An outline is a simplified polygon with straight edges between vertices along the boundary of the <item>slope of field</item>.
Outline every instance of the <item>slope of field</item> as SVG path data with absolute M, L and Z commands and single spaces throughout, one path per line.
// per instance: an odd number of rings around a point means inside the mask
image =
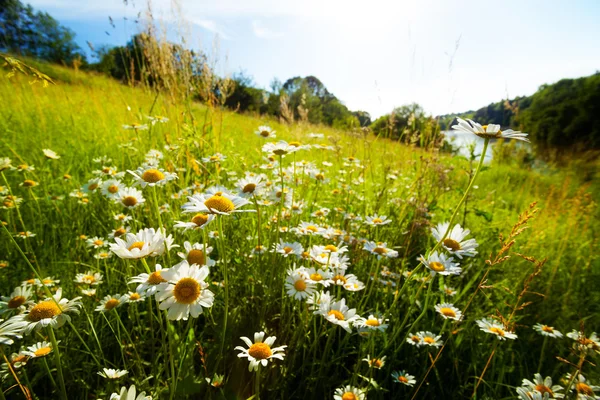
M 477 256 L 453 259 L 463 267 L 461 275 L 431 275 L 416 259 L 437 246 L 430 229 L 449 219 L 463 196 L 478 162 L 411 147 L 361 134 L 308 125 L 283 125 L 276 121 L 209 108 L 200 104 L 182 104 L 142 88 L 127 87 L 109 79 L 43 64 L 40 68 L 58 81 L 56 86 L 30 85 L 24 76 L 0 80 L 0 157 L 10 157 L 14 169 L 3 170 L 1 219 L 7 228 L 0 235 L 0 260 L 3 264 L 0 294 L 10 300 L 15 287 L 37 275 L 61 281 L 48 289 L 62 288 L 64 298 L 83 296 L 80 314 L 70 313 L 71 323 L 54 330 L 59 341 L 60 369 L 54 354 L 4 368 L 1 386 L 7 398 L 25 398 L 21 384 L 41 399 L 59 398 L 66 391 L 69 399 L 108 398 L 118 387 L 132 384 L 156 398 L 247 398 L 259 392 L 262 399 L 332 398 L 336 389 L 351 385 L 365 391 L 368 398 L 470 398 L 517 398 L 515 388 L 538 372 L 564 387 L 575 387 L 566 374 L 580 373 L 593 383 L 600 384 L 598 371 L 580 357 L 598 363 L 597 349 L 582 350 L 572 338 L 546 338 L 532 328 L 539 322 L 566 333 L 581 329 L 589 336 L 600 329 L 600 268 L 597 255 L 599 226 L 597 161 L 574 160 L 568 166 L 533 168 L 512 158 L 509 145 L 495 147 L 505 155 L 482 170 L 454 221 L 470 231 L 479 246 Z M 190 254 L 183 242 L 198 243 L 206 263 L 206 246 L 212 247 L 210 273 L 202 290 L 214 292 L 214 303 L 197 318 L 169 321 L 152 298 L 107 309 L 101 299 L 137 290 L 128 280 L 159 264 L 168 269 Z M 308 254 L 312 245 L 333 245 L 338 250 L 347 247 L 347 274 L 354 274 L 362 290 L 308 282 L 308 288 L 329 291 L 334 301 L 342 299 L 362 317 L 379 316 L 388 328 L 360 336 L 359 323 L 350 324 L 350 333 L 308 308 L 306 301 L 287 296 L 300 267 L 315 268 L 340 276 L 326 255 L 287 256 L 272 251 L 280 241 L 299 242 Z M 236 182 L 247 173 L 266 174 L 264 194 L 241 208 L 260 211 L 218 216 L 203 229 L 175 229 L 176 221 L 189 221 L 194 214 L 181 213 L 188 194 L 220 184 L 237 194 Z M 140 188 L 146 203 L 131 210 L 90 188 L 95 177 L 107 182 L 105 167 L 118 171 L 137 170 L 153 148 L 163 153 L 159 167 L 179 177 L 163 186 Z M 123 226 L 133 232 L 162 225 L 180 247 L 146 259 L 122 259 L 108 250 L 116 229 Z M 248 371 L 248 359 L 238 357 L 241 335 L 251 338 L 260 330 L 277 337 L 274 346 L 286 345 L 284 360 L 273 359 L 257 373 Z M 261 151 L 264 144 L 281 140 L 314 146 L 280 158 Z M 475 321 L 494 316 L 519 337 L 508 341 L 480 329 Z M 52 336 L 46 327 L 1 348 L 5 357 Z M 103 281 L 90 296 L 81 293 L 90 286 L 75 282 L 76 274 L 102 273 Z M 444 319 L 433 307 L 447 301 L 465 313 L 461 322 Z M 421 341 L 417 347 L 409 342 L 420 331 L 440 335 L 440 346 Z M 303 221 L 331 231 L 317 235 L 291 233 Z M 129 373 L 115 382 L 96 374 L 103 368 L 127 369 Z M 369 241 L 399 255 L 380 258 L 362 248 Z M 401 384 L 391 374 L 402 370 L 416 377 L 414 387 Z M 276 130 L 276 139 L 266 139 L 253 133 L 263 124 Z M 31 301 L 37 304 L 48 295 L 41 284 L 31 290 Z M 371 226 L 364 221 L 375 214 L 391 219 L 391 224 Z M 371 368 L 362 359 L 387 357 L 381 369 Z M 4 320 L 29 308 L 8 309 L 2 308 Z M 41 149 L 55 150 L 61 159 L 47 159 Z M 133 218 L 126 225 L 113 217 L 121 212 Z M 135 177 L 127 172 L 119 180 L 131 187 Z M 169 121 L 152 123 L 146 116 L 163 116 Z M 125 129 L 133 124 L 146 124 L 149 130 Z M 223 375 L 224 384 L 207 385 L 212 380 Z M 100 237 L 102 245 L 81 238 Z M 36 235 L 25 239 L 18 234 L 29 231 Z M 22 199 L 17 209 L 12 196 Z M 536 214 L 528 221 L 518 216 Z M 113 161 L 93 161 L 105 156 Z

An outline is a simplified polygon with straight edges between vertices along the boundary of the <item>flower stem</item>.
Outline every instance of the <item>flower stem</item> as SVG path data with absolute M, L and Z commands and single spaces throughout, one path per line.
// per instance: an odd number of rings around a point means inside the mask
M 58 347 L 58 343 L 55 336 L 53 328 L 48 328 L 49 337 L 50 337 L 54 354 L 55 352 L 55 359 L 57 370 L 58 381 L 61 394 L 61 398 L 64 400 L 68 399 L 66 392 L 66 388 L 65 386 L 63 373 L 61 364 L 59 348 Z

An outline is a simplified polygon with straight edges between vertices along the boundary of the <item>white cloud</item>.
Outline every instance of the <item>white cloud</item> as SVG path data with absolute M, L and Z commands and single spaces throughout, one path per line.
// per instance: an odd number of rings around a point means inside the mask
M 226 31 L 224 27 L 223 27 L 213 20 L 203 19 L 196 19 L 192 18 L 191 23 L 199 26 L 204 29 L 219 35 L 222 39 L 230 40 L 234 37 Z
M 268 39 L 275 38 L 283 36 L 283 33 L 274 31 L 267 27 L 259 20 L 252 20 L 252 30 L 256 37 L 261 38 Z

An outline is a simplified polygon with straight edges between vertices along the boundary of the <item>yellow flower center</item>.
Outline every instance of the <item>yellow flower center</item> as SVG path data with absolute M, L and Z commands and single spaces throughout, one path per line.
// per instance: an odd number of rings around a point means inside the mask
M 423 338 L 423 340 L 425 343 L 432 344 L 435 342 L 435 339 L 432 337 L 427 336 Z
M 298 291 L 305 291 L 307 287 L 306 282 L 302 279 L 298 279 L 294 284 L 294 288 Z
M 93 183 L 88 186 L 88 190 L 93 191 L 97 189 L 98 188 L 98 184 L 97 183 Z
M 404 384 L 408 383 L 408 379 L 406 377 L 402 376 L 398 376 L 398 378 L 397 378 L 400 383 L 404 383 Z
M 372 223 L 376 224 L 380 224 L 384 222 L 383 221 L 381 218 L 374 218 L 373 220 L 372 218 Z
M 85 275 L 82 280 L 87 283 L 90 284 L 94 283 L 96 280 L 94 276 L 92 275 Z
M 429 263 L 429 268 L 434 271 L 439 272 L 445 271 L 445 267 L 442 263 L 434 261 Z
M 317 273 L 314 273 L 310 275 L 310 279 L 314 281 L 321 281 L 323 278 L 321 274 Z
M 166 281 L 161 275 L 161 271 L 157 271 L 153 272 L 148 276 L 147 283 L 149 283 L 151 285 L 157 285 Z
M 35 357 L 41 357 L 45 356 L 51 352 L 52 350 L 52 348 L 48 347 L 44 347 L 37 349 L 34 353 Z
M 36 182 L 32 180 L 26 180 L 23 182 L 23 186 L 26 187 L 32 187 L 36 185 Z
M 0 261 L 0 268 L 4 268 L 8 267 L 8 263 L 6 262 L 4 262 Z
M 44 319 L 51 318 L 59 315 L 62 313 L 62 309 L 56 304 L 54 300 L 46 300 L 34 306 L 30 311 L 27 317 L 28 320 L 34 322 L 38 322 Z
M 231 200 L 226 197 L 222 196 L 221 192 L 218 192 L 210 198 L 205 201 L 205 206 L 212 210 L 216 210 L 224 213 L 228 213 L 232 212 L 235 208 L 234 204 Z
M 553 333 L 554 331 L 555 330 L 551 327 L 544 325 L 543 325 L 541 329 L 543 331 L 549 333 Z
M 195 264 L 202 266 L 206 263 L 206 258 L 203 251 L 199 249 L 191 249 L 187 256 L 187 260 L 190 265 Z
M 272 352 L 270 346 L 266 344 L 261 342 L 262 343 L 255 343 L 251 345 L 248 351 L 248 354 L 254 358 L 258 360 L 261 360 L 269 358 L 272 354 Z
M 325 250 L 329 251 L 330 252 L 337 252 L 338 250 L 338 248 L 336 246 L 332 245 L 327 245 L 326 247 L 325 245 Z
M 380 324 L 379 320 L 372 318 L 373 319 L 369 319 L 364 323 L 368 326 L 374 326 L 372 327 L 380 326 Z
M 13 358 L 12 358 L 11 362 L 11 366 L 15 367 L 14 366 L 14 365 L 21 362 L 25 362 L 27 360 L 27 356 L 23 355 L 18 355 Z
M 325 213 L 321 210 L 317 210 L 315 213 L 315 215 L 319 217 L 324 216 Z
M 339 311 L 335 310 L 331 310 L 328 312 L 328 316 L 334 316 L 336 320 L 344 321 L 345 319 L 344 315 Z
M 127 206 L 128 207 L 132 207 L 136 205 L 138 201 L 135 196 L 126 196 L 121 200 L 123 205 Z
M 165 177 L 164 173 L 156 169 L 147 169 L 142 175 L 142 179 L 146 182 L 151 183 L 155 183 L 160 181 L 164 179 Z
M 16 296 L 10 299 L 7 304 L 7 307 L 11 309 L 15 309 L 19 307 L 25 303 L 26 302 L 26 298 L 23 296 L 19 296 L 21 295 L 17 296 Z
M 456 317 L 456 313 L 453 309 L 446 307 L 444 307 L 439 310 L 441 314 L 447 317 L 451 317 L 454 318 Z
M 321 181 L 325 179 L 325 177 L 323 173 L 319 173 L 315 175 L 315 179 L 320 180 L 321 180 Z
M 217 161 L 221 158 L 218 156 L 213 156 L 215 155 L 209 157 L 210 161 Z
M 54 283 L 53 279 L 50 279 L 46 278 L 48 279 L 43 279 L 42 281 L 43 285 L 44 283 L 45 285 Z
M 460 243 L 455 240 L 449 238 L 445 238 L 447 239 L 444 239 L 443 244 L 445 247 L 449 248 L 453 251 L 457 251 L 461 249 Z
M 111 310 L 118 306 L 120 303 L 120 301 L 118 299 L 112 298 L 106 302 L 104 306 L 105 310 Z
M 63 177 L 63 179 L 68 180 L 72 179 L 71 178 L 71 175 L 68 174 L 64 174 Z
M 535 386 L 535 390 L 539 392 L 543 395 L 543 394 L 548 393 L 552 399 L 553 397 L 554 399 L 554 395 L 551 389 L 548 387 L 542 384 L 539 384 Z
M 342 400 L 358 400 L 356 396 L 353 392 L 344 392 L 342 396 Z
M 27 164 L 22 164 L 17 167 L 20 170 L 27 170 L 29 168 Z
M 286 254 L 290 254 L 288 253 L 292 252 L 293 248 L 288 246 L 285 246 L 283 249 L 283 250 Z
M 173 290 L 174 297 L 178 303 L 187 304 L 192 304 L 197 300 L 200 295 L 201 291 L 201 286 L 195 279 L 191 278 L 183 278 L 177 282 Z
M 134 292 L 135 293 L 133 293 L 129 296 L 129 300 L 131 301 L 135 301 L 140 299 L 142 297 L 139 294 Z
M 126 229 L 122 227 L 117 229 L 116 229 L 113 234 L 114 237 L 119 237 L 126 233 Z
M 318 228 L 312 225 L 306 227 L 306 230 L 313 232 L 318 232 Z
M 333 277 L 334 282 L 338 283 L 341 282 L 342 284 L 346 284 L 347 283 L 347 279 L 342 275 L 337 275 Z
M 134 242 L 128 249 L 130 251 L 135 248 L 142 250 L 145 244 L 145 242 L 139 241 L 138 242 Z
M 297 141 L 292 141 L 288 143 L 291 146 L 296 147 L 300 147 L 301 145 L 301 143 Z
M 373 367 L 380 369 L 383 365 L 383 361 L 379 359 L 373 359 L 369 361 L 369 364 Z
M 119 189 L 118 186 L 113 184 L 108 187 L 107 190 L 109 193 L 113 194 L 117 193 Z
M 270 136 L 270 132 L 266 130 L 264 130 L 260 132 L 260 135 L 263 137 L 268 137 Z
M 248 183 L 250 184 L 246 184 L 242 190 L 243 193 L 252 193 L 254 192 L 256 188 L 256 184 L 252 183 Z
M 105 243 L 101 240 L 98 239 L 93 242 L 93 244 L 97 246 L 101 246 Z
M 418 343 L 420 342 L 420 338 L 418 336 L 414 335 L 410 338 L 414 343 Z
M 206 214 L 198 213 L 200 214 L 196 214 L 191 220 L 193 223 L 200 227 L 207 223 L 208 219 L 208 215 Z
M 385 254 L 389 251 L 386 248 L 382 247 L 377 247 L 373 249 L 373 252 L 378 254 L 381 255 Z
M 505 335 L 505 331 L 502 329 L 495 327 L 491 327 L 490 326 L 489 331 L 503 337 Z
M 349 158 L 348 156 L 348 161 L 354 161 L 355 159 L 355 157 L 350 156 Z
M 576 390 L 578 393 L 582 393 L 589 396 L 593 396 L 595 394 L 594 393 L 590 386 L 582 382 L 578 382 L 575 386 Z

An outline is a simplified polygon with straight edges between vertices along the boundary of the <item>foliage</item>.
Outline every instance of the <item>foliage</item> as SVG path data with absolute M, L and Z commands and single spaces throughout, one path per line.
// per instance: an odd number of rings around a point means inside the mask
M 426 115 L 423 109 L 420 105 L 415 103 L 403 106 L 396 108 L 389 114 L 378 118 L 370 127 L 374 134 L 384 138 L 393 139 L 408 144 L 414 144 L 423 147 L 428 147 L 431 145 L 441 146 L 441 140 L 440 129 L 436 120 L 431 117 Z

